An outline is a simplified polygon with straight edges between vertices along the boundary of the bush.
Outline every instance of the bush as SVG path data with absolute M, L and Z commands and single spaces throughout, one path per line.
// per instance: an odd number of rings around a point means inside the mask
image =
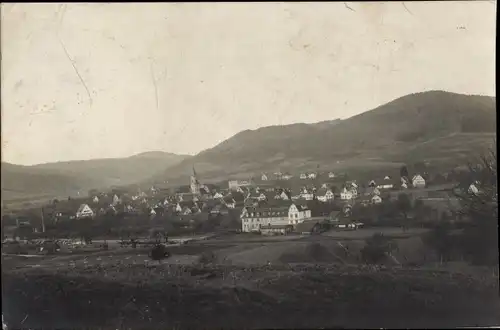
M 201 254 L 198 262 L 204 265 L 211 264 L 215 263 L 215 262 L 217 258 L 214 252 L 210 251 L 206 251 Z
M 388 254 L 390 254 L 397 247 L 395 242 L 390 239 L 386 237 L 381 233 L 376 233 L 371 237 L 366 240 L 366 244 L 361 251 L 362 257 L 365 263 L 374 264 L 380 263 L 386 259 Z

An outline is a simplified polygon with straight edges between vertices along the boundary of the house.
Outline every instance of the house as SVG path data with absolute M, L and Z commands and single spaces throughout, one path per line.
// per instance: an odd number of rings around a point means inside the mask
M 93 201 L 94 203 L 98 203 L 99 201 L 99 200 L 98 196 L 94 196 Z
M 76 213 L 76 217 L 77 219 L 90 218 L 94 217 L 94 213 L 92 209 L 86 204 L 81 204 Z
M 291 225 L 303 222 L 305 220 L 311 218 L 311 212 L 306 206 L 293 203 L 286 203 L 287 205 L 260 207 L 245 207 L 241 213 L 242 227 L 242 232 L 260 231 L 262 226 L 275 225 Z
M 260 227 L 260 231 L 262 235 L 285 235 L 291 232 L 293 228 L 293 226 L 289 225 L 277 225 L 267 224 L 269 225 L 264 225 Z
M 155 208 L 150 208 L 149 214 L 152 216 L 155 216 L 157 214 L 155 210 L 153 209 Z
M 175 207 L 175 212 L 180 213 L 181 213 L 183 209 L 182 208 L 179 202 L 178 202 Z
M 324 188 L 320 188 L 316 193 L 316 197 L 319 201 L 326 202 L 331 201 L 334 199 L 334 195 L 331 189 Z
M 293 203 L 294 204 L 291 204 L 288 210 L 288 214 L 289 224 L 295 224 L 300 223 L 307 219 L 311 218 L 311 211 L 306 205 L 302 205 Z
M 226 196 L 223 200 L 224 204 L 229 208 L 234 209 L 236 205 L 236 202 L 232 196 Z
M 262 182 L 263 181 L 267 181 L 268 179 L 267 175 L 264 173 L 263 173 L 261 177 Z
M 119 205 L 117 204 L 121 203 L 121 198 L 120 198 L 115 194 L 113 197 L 113 205 Z
M 279 191 L 276 195 L 275 198 L 275 199 L 288 200 L 292 199 L 291 198 L 288 193 L 284 190 Z
M 384 179 L 385 180 L 390 180 L 390 177 L 389 176 L 385 176 Z
M 245 232 L 260 231 L 260 228 L 264 225 L 269 225 L 273 224 L 278 225 L 288 225 L 288 207 L 284 206 L 285 207 L 247 207 L 242 210 L 241 218 L 242 222 L 242 231 Z
M 222 199 L 224 197 L 220 192 L 216 192 L 213 196 L 214 199 Z
M 313 193 L 312 189 L 308 189 L 304 187 L 301 192 L 300 195 L 300 197 L 306 200 L 313 200 L 314 198 L 314 191 Z
M 305 221 L 301 223 L 297 224 L 294 231 L 303 235 L 308 235 L 318 233 L 320 232 L 321 226 L 319 222 L 315 220 L 311 220 L 309 221 Z
M 307 177 L 309 179 L 315 179 L 317 176 L 317 174 L 315 173 L 309 173 Z
M 299 177 L 299 178 L 303 180 L 306 179 L 307 179 L 307 175 L 305 173 L 301 173 Z
M 292 178 L 294 176 L 290 175 L 292 174 L 287 173 L 283 174 L 281 178 L 283 179 L 281 180 L 288 180 Z
M 413 187 L 418 188 L 425 188 L 425 185 L 426 183 L 424 179 L 421 175 L 417 174 L 412 179 L 412 183 Z
M 328 174 L 328 178 L 335 178 L 336 177 L 334 173 L 333 172 L 329 172 Z
M 380 189 L 391 189 L 393 188 L 393 184 L 389 182 L 384 182 L 383 184 L 377 185 L 377 188 Z
M 373 195 L 380 195 L 380 192 L 378 188 L 374 188 L 372 192 Z
M 468 191 L 470 194 L 474 194 L 475 195 L 479 193 L 479 189 L 477 188 L 476 184 L 473 183 L 469 186 Z
M 382 203 L 382 198 L 378 195 L 374 195 L 371 199 L 372 204 L 378 204 Z
M 375 181 L 373 180 L 371 180 L 368 186 L 371 187 L 376 187 L 377 186 Z
M 401 188 L 406 189 L 408 188 L 408 186 L 406 182 L 404 182 L 401 184 Z
M 353 195 L 351 191 L 344 187 L 340 194 L 341 201 L 342 200 L 349 200 L 353 199 Z

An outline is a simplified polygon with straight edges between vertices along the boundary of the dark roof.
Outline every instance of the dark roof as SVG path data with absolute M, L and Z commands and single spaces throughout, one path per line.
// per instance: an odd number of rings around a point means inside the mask
M 291 225 L 274 225 L 270 224 L 268 225 L 264 225 L 260 227 L 261 231 L 263 229 L 285 229 L 294 227 Z
M 296 225 L 295 231 L 300 232 L 312 232 L 313 228 L 318 225 L 319 225 L 319 222 L 315 220 L 311 221 L 305 221 Z

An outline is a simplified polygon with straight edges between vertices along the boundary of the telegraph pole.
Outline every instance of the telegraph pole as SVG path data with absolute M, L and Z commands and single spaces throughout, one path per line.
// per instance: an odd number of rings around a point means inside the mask
M 42 229 L 42 233 L 45 233 L 45 226 L 44 217 L 43 206 L 41 209 L 41 215 Z

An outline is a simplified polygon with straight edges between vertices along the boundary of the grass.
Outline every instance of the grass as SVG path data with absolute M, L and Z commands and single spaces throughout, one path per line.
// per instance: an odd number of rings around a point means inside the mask
M 372 267 L 359 264 L 358 253 L 364 243 L 363 239 L 339 239 L 323 236 L 308 236 L 296 241 L 235 242 L 229 237 L 170 247 L 173 256 L 162 262 L 147 262 L 147 249 L 124 248 L 81 255 L 51 256 L 26 260 L 4 257 L 2 271 L 3 295 L 3 312 L 9 328 L 146 328 L 151 329 L 246 328 L 306 328 L 337 327 L 362 328 L 387 327 L 419 327 L 442 328 L 448 327 L 498 324 L 500 320 L 500 300 L 498 296 L 498 274 L 489 270 L 471 271 L 457 267 L 451 272 L 435 265 L 426 268 L 394 267 Z M 397 239 L 401 250 L 395 255 L 402 261 L 401 255 L 409 255 L 409 263 L 419 258 L 420 236 L 412 232 L 413 238 Z M 206 265 L 202 263 L 199 256 L 205 254 L 215 255 Z M 345 255 L 339 242 L 349 247 L 349 255 Z M 366 236 L 373 234 L 364 229 L 357 232 Z M 385 233 L 397 235 L 399 229 Z
M 336 327 L 450 327 L 479 324 L 488 325 L 500 322 L 497 280 L 492 277 L 479 281 L 468 275 L 438 271 L 359 266 L 309 265 L 264 267 L 208 266 L 184 266 L 160 265 L 155 267 L 140 265 L 122 267 L 118 264 L 104 269 L 97 266 L 56 272 L 50 269 L 40 269 L 3 272 L 3 312 L 9 328 L 75 328 L 79 327 L 150 328 L 270 328 L 291 327 L 295 328 Z

